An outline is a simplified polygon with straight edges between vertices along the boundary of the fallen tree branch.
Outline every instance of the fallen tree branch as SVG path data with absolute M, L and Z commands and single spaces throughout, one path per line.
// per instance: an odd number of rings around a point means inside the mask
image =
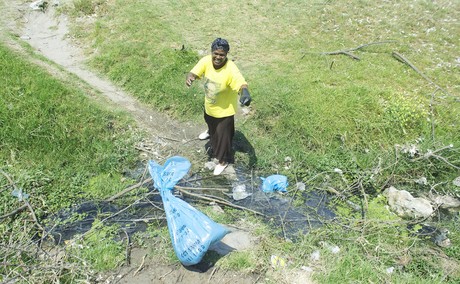
M 381 42 L 374 42 L 366 44 L 363 44 L 355 48 L 353 48 L 342 50 L 335 51 L 329 52 L 324 52 L 320 54 L 325 55 L 337 55 L 341 54 L 346 55 L 356 60 L 360 60 L 360 58 L 350 52 L 355 51 L 356 51 L 365 47 L 367 47 L 373 45 L 386 44 L 384 43 L 395 42 L 393 41 L 383 41 Z
M 177 190 L 184 194 L 201 199 L 217 203 L 231 207 L 243 210 L 248 211 L 260 216 L 267 217 L 266 215 L 260 212 L 241 206 L 231 203 L 232 202 L 222 201 L 222 200 L 209 197 L 203 196 L 199 194 L 192 193 L 188 191 L 183 189 L 177 188 Z
M 37 218 L 35 212 L 33 208 L 28 201 L 24 198 L 22 198 L 22 201 L 25 203 L 25 207 L 29 209 L 30 212 L 35 223 L 40 230 L 42 230 L 43 235 L 45 235 L 46 231 Z M 15 183 L 14 182 L 8 174 L 2 170 L 0 170 L 0 173 L 6 177 L 6 178 L 12 186 L 13 186 L 14 190 L 19 190 Z M 14 211 L 12 215 L 14 215 L 22 210 L 21 208 L 24 207 L 24 205 Z M 9 212 L 8 216 L 11 216 Z M 20 210 L 16 212 L 15 213 L 16 210 Z M 21 199 L 21 198 L 19 199 L 20 201 Z M 0 218 L 0 219 L 4 219 L 2 218 Z
M 422 156 L 419 157 L 415 159 L 409 160 L 412 162 L 414 162 L 423 159 L 428 159 L 431 157 L 433 157 L 444 162 L 450 166 L 456 169 L 460 169 L 460 167 L 453 164 L 445 158 L 441 156 L 436 154 L 437 153 L 443 150 L 453 148 L 453 145 L 451 144 L 441 148 L 434 151 L 429 151 Z
M 346 196 L 341 193 L 335 189 L 329 186 L 330 187 L 324 188 L 315 187 L 316 189 L 321 190 L 325 190 L 336 195 L 343 200 L 353 208 L 353 210 L 358 211 L 362 211 L 362 210 L 361 206 L 358 205 L 347 199 Z
M 0 215 L 0 220 L 2 220 L 11 216 L 13 216 L 17 214 L 23 210 L 27 208 L 27 205 L 25 204 L 20 207 L 16 209 L 9 213 L 5 214 L 1 216 Z
M 437 84 L 435 83 L 422 72 L 414 65 L 407 59 L 402 55 L 400 53 L 393 51 L 395 52 L 392 52 L 393 57 L 394 57 L 399 61 L 406 64 L 410 67 L 426 80 L 431 84 L 435 86 L 436 88 L 441 90 L 446 94 L 450 96 L 451 96 L 449 92 Z
M 142 269 L 144 265 L 145 259 L 147 255 L 148 254 L 145 254 L 142 259 L 142 261 L 140 265 L 137 270 L 133 273 L 133 277 L 136 276 L 137 273 L 142 270 Z
M 110 202 L 133 190 L 140 187 L 149 182 L 152 181 L 152 178 L 148 178 L 144 180 L 143 180 L 140 182 L 127 188 L 120 192 L 105 200 L 106 202 Z
M 203 188 L 193 187 L 189 187 L 177 186 L 176 184 L 175 188 L 179 189 L 192 190 L 200 190 L 215 191 L 228 192 L 231 191 L 227 188 Z

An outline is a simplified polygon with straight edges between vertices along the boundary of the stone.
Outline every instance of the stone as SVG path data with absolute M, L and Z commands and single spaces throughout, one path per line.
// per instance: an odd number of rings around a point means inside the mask
M 456 210 L 460 210 L 460 200 L 452 196 L 447 195 L 443 196 L 439 195 L 432 195 L 431 198 L 433 202 L 436 206 L 438 206 L 443 209 L 445 209 L 452 210 L 450 209 Z
M 430 202 L 426 199 L 413 197 L 408 191 L 403 190 L 399 190 L 392 186 L 385 191 L 390 209 L 394 212 L 399 216 L 403 218 L 415 219 L 416 218 L 426 218 L 430 217 L 434 210 Z

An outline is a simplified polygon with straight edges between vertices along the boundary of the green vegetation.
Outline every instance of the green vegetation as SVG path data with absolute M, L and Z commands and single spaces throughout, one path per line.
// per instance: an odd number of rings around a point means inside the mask
M 0 45 L 0 87 L 2 91 L 0 105 L 0 158 L 2 162 L 0 180 L 2 187 L 0 198 L 0 215 L 7 214 L 20 207 L 23 202 L 11 194 L 14 185 L 17 189 L 29 195 L 28 200 L 38 220 L 42 220 L 49 215 L 83 200 L 109 196 L 122 187 L 121 173 L 133 166 L 138 157 L 133 145 L 140 136 L 127 126 L 133 122 L 124 114 L 107 109 L 91 100 L 81 91 L 73 88 L 55 79 L 45 71 L 25 61 L 2 45 Z M 1 243 L 24 245 L 23 241 L 34 236 L 41 237 L 41 233 L 37 233 L 34 223 L 28 216 L 30 212 L 26 210 L 17 218 L 0 224 Z M 8 261 L 8 265 L 24 263 L 32 264 L 34 260 L 33 246 L 27 245 L 21 255 L 11 251 L 6 246 L 1 249 L 2 261 Z M 120 261 L 111 262 L 107 259 L 98 259 L 101 252 L 89 252 L 85 249 L 80 256 L 90 263 L 82 267 L 101 270 L 114 268 Z M 102 246 L 97 246 L 97 250 L 103 250 L 104 255 L 111 256 L 106 250 L 120 251 L 120 247 L 107 238 Z M 83 240 L 84 246 L 90 246 L 95 239 Z M 4 269 L 9 266 L 1 266 L 0 275 L 6 274 Z M 67 280 L 68 272 L 63 272 L 62 278 Z M 26 231 L 21 228 L 25 225 L 31 225 Z M 102 240 L 98 234 L 96 240 Z M 104 230 L 97 233 L 102 235 Z
M 257 167 L 264 171 L 276 170 L 291 176 L 295 172 L 300 178 L 334 168 L 351 171 L 374 168 L 379 157 L 393 155 L 394 145 L 422 141 L 421 150 L 434 149 L 451 144 L 458 148 L 459 114 L 455 94 L 459 92 L 455 67 L 455 11 L 458 5 L 450 0 L 435 4 L 426 2 L 410 3 L 383 3 L 371 5 L 365 2 L 354 3 L 352 10 L 337 2 L 313 3 L 300 2 L 255 4 L 239 1 L 210 10 L 213 5 L 210 1 L 163 3 L 136 2 L 126 5 L 119 1 L 101 4 L 100 12 L 95 11 L 96 21 L 85 25 L 80 24 L 74 27 L 74 32 L 82 42 L 88 43 L 88 51 L 93 52 L 91 64 L 143 101 L 182 119 L 201 120 L 201 90 L 198 85 L 188 90 L 184 85 L 184 77 L 199 57 L 198 52 L 207 51 L 212 40 L 219 35 L 229 39 L 231 46 L 230 57 L 234 58 L 247 79 L 254 99 L 252 116 L 238 123 L 237 128 L 250 137 L 250 143 L 255 146 L 258 159 Z M 445 89 L 447 93 L 440 91 L 407 65 L 392 56 L 393 51 L 402 54 L 429 78 Z M 345 55 L 322 55 L 323 52 L 350 49 L 363 44 L 371 44 L 351 53 L 359 57 L 359 61 Z M 456 172 L 439 162 L 436 172 L 443 173 L 445 179 L 454 179 Z M 410 178 L 406 165 L 397 165 L 396 170 L 404 179 Z M 288 156 L 293 159 L 292 166 L 288 171 L 283 170 L 284 159 Z M 67 8 L 75 14 L 86 15 L 86 11 L 75 6 Z M 245 157 L 238 156 L 240 163 L 249 163 Z M 454 159 L 458 160 L 456 153 L 445 153 Z M 414 165 L 422 171 L 426 165 Z M 420 173 L 426 176 L 432 169 Z
M 288 269 L 310 266 L 315 269 L 314 278 L 320 283 L 458 283 L 460 276 L 460 236 L 458 230 L 458 214 L 438 225 L 450 229 L 451 247 L 441 248 L 414 236 L 416 229 L 408 230 L 408 224 L 385 209 L 386 201 L 380 193 L 390 185 L 418 193 L 433 191 L 459 196 L 460 190 L 451 181 L 459 175 L 460 157 L 459 59 L 458 53 L 460 1 L 384 1 L 383 2 L 355 1 L 351 7 L 344 1 L 268 1 L 261 3 L 239 0 L 217 5 L 211 1 L 128 1 L 74 0 L 67 3 L 60 11 L 73 17 L 72 35 L 87 47 L 91 67 L 105 75 L 146 104 L 181 120 L 202 121 L 202 89 L 199 83 L 188 89 L 184 85 L 185 75 L 217 36 L 227 38 L 231 46 L 230 57 L 234 59 L 247 79 L 253 99 L 250 117 L 238 118 L 237 127 L 248 139 L 257 154 L 257 164 L 253 165 L 245 154 L 237 153 L 236 164 L 256 167 L 262 173 L 280 173 L 314 188 L 334 188 L 349 201 L 363 205 L 364 212 L 354 212 L 341 198 L 334 201 L 340 217 L 292 242 L 287 241 L 261 221 L 241 211 L 228 210 L 225 217 L 202 207 L 214 220 L 224 223 L 244 220 L 258 239 L 257 244 L 250 252 L 236 252 L 217 260 L 216 265 L 228 269 L 259 273 L 277 269 L 270 266 L 270 256 L 275 255 L 285 259 Z M 139 136 L 126 126 L 132 122 L 124 115 L 105 108 L 88 99 L 82 91 L 65 84 L 0 45 L 0 159 L 5 162 L 0 168 L 5 175 L 0 175 L 0 193 L 1 214 L 7 214 L 23 203 L 10 194 L 8 176 L 28 195 L 38 220 L 85 199 L 101 199 L 129 185 L 122 174 L 134 166 L 137 158 L 133 145 Z M 116 227 L 103 227 L 99 223 L 85 236 L 69 250 L 67 260 L 73 264 L 61 271 L 60 280 L 70 282 L 85 274 L 82 269 L 102 271 L 114 268 L 124 261 L 122 243 L 116 241 Z M 1 243 L 18 244 L 24 239 L 41 235 L 25 212 L 13 221 L 0 223 Z M 146 234 L 135 237 L 140 246 L 147 238 L 153 241 L 155 249 L 151 254 L 160 261 L 177 263 L 166 227 L 153 223 Z M 4 266 L 0 266 L 0 275 L 6 274 L 13 265 L 37 263 L 30 248 L 18 253 L 4 250 Z M 407 58 L 421 73 L 394 57 L 395 52 Z M 317 250 L 321 254 L 319 260 L 313 262 L 309 256 Z M 360 61 L 344 53 L 324 54 L 339 50 L 354 54 Z M 332 253 L 329 245 L 338 245 L 340 253 Z M 421 177 L 428 179 L 425 185 L 414 181 Z M 22 221 L 32 226 L 24 230 Z M 93 21 L 83 21 L 90 15 Z

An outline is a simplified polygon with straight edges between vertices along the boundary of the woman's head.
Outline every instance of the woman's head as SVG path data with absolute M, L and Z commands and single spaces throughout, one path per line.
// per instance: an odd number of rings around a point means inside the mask
M 215 69 L 218 69 L 224 66 L 227 61 L 227 54 L 230 48 L 228 43 L 227 40 L 220 38 L 216 38 L 218 39 L 214 40 L 211 46 L 212 56 L 212 62 Z
M 218 38 L 214 40 L 211 46 L 211 51 L 218 50 L 216 49 L 221 49 L 225 51 L 227 53 L 229 52 L 230 48 L 229 44 L 227 40 L 220 38 Z

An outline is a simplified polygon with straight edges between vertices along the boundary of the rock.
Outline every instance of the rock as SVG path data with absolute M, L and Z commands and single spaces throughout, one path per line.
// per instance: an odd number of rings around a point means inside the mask
M 254 238 L 247 232 L 239 230 L 234 230 L 225 236 L 221 241 L 211 245 L 209 249 L 214 251 L 221 255 L 225 255 L 233 251 L 243 251 L 248 249 L 254 246 Z
M 460 210 L 460 200 L 452 196 L 444 195 L 446 196 L 436 195 L 431 195 L 430 198 L 435 205 L 440 207 L 440 208 L 445 209 L 452 210 L 450 209 L 456 210 Z
M 386 190 L 386 195 L 388 199 L 388 203 L 391 210 L 399 216 L 403 218 L 426 218 L 430 216 L 434 211 L 433 207 L 428 200 L 421 198 L 417 198 L 413 197 L 410 193 L 404 190 L 398 190 L 392 186 Z
M 453 184 L 458 187 L 460 187 L 460 176 L 458 177 L 453 180 Z

